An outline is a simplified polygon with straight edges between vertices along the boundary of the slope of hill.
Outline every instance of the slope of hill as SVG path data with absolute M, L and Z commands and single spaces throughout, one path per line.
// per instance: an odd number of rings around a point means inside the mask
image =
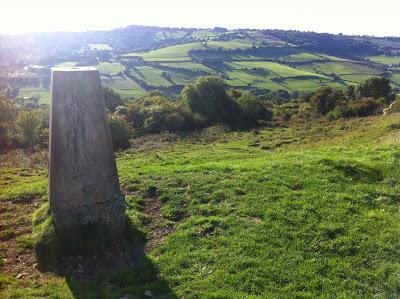
M 17 36 L 0 36 L 0 71 L 3 89 L 26 88 L 19 93 L 19 97 L 25 97 L 30 92 L 46 99 L 48 95 L 49 73 L 28 66 L 38 64 L 47 68 L 57 65 L 90 65 L 98 67 L 102 75 L 104 85 L 111 87 L 126 97 L 137 97 L 153 90 L 160 90 L 171 95 L 177 95 L 185 84 L 192 82 L 199 76 L 210 75 L 217 75 L 225 78 L 231 87 L 250 90 L 282 90 L 292 93 L 296 91 L 302 93 L 312 91 L 323 85 L 341 88 L 363 81 L 369 77 L 378 75 L 389 78 L 396 89 L 400 89 L 399 77 L 400 47 L 400 38 L 380 38 L 365 36 L 351 36 L 277 30 L 253 30 L 249 29 L 227 30 L 223 28 L 205 29 L 131 26 L 108 31 L 77 33 L 46 33 Z
M 46 202 L 47 173 L 44 154 L 26 155 L 22 153 L 1 157 L 0 180 L 1 267 L 0 292 L 2 298 L 35 298 L 40 297 L 63 298 L 142 298 L 149 296 L 164 298 L 243 298 L 332 297 L 391 298 L 398 297 L 400 265 L 399 163 L 400 115 L 394 114 L 389 116 L 292 125 L 249 132 L 233 132 L 215 128 L 184 138 L 172 135 L 150 136 L 135 140 L 131 149 L 118 156 L 117 162 L 123 188 L 127 195 L 128 211 L 139 229 L 146 232 L 148 239 L 144 255 L 123 270 L 103 277 L 97 281 L 83 281 L 38 271 L 31 236 L 31 214 Z M 82 274 L 88 264 L 82 262 Z

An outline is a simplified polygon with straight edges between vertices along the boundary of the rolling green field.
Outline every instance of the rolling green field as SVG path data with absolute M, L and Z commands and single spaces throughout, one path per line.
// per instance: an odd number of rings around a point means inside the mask
M 130 53 L 125 55 L 126 60 L 130 57 L 142 57 L 147 64 L 153 74 L 141 78 L 154 87 L 162 86 L 180 85 L 192 82 L 201 74 L 188 74 L 185 70 L 199 72 L 203 75 L 222 75 L 230 86 L 238 88 L 258 88 L 276 91 L 280 89 L 290 91 L 298 91 L 302 93 L 313 91 L 324 85 L 342 89 L 351 84 L 362 82 L 373 76 L 379 76 L 382 72 L 364 63 L 313 51 L 301 49 L 294 47 L 264 47 L 256 35 L 251 39 L 247 37 L 225 41 L 218 41 L 214 40 L 203 42 L 183 44 L 140 53 Z M 194 58 L 189 55 L 190 50 L 213 50 L 224 51 L 223 64 L 202 63 L 200 57 Z M 165 80 L 156 77 L 156 68 L 160 68 L 158 74 L 167 73 L 172 79 L 171 85 L 166 84 Z M 248 52 L 252 54 L 242 54 L 237 50 L 247 50 L 254 46 L 262 51 Z M 396 76 L 392 82 L 397 85 Z M 157 63 L 161 63 L 162 68 L 157 66 Z
M 382 55 L 380 56 L 371 56 L 367 57 L 368 59 L 372 61 L 389 65 L 398 64 L 400 64 L 400 57 L 398 56 L 386 56 Z
M 266 35 L 259 31 L 251 30 L 223 33 L 205 29 L 188 32 L 184 30 L 164 31 L 157 32 L 156 37 L 159 41 L 168 41 L 172 39 L 179 44 L 173 45 L 164 42 L 151 50 L 139 52 L 114 52 L 112 45 L 101 43 L 93 43 L 87 44 L 86 49 L 102 51 L 110 51 L 109 58 L 94 57 L 100 62 L 93 67 L 97 67 L 102 75 L 103 84 L 114 89 L 118 93 L 125 98 L 140 97 L 153 90 L 159 90 L 175 98 L 183 86 L 195 82 L 199 76 L 215 75 L 223 77 L 231 88 L 251 90 L 258 89 L 268 89 L 272 91 L 284 90 L 290 93 L 297 91 L 300 95 L 314 91 L 323 86 L 330 86 L 334 88 L 343 89 L 350 85 L 360 83 L 374 76 L 385 76 L 391 80 L 394 88 L 400 88 L 396 67 L 391 65 L 400 63 L 400 58 L 396 56 L 373 56 L 365 54 L 351 56 L 336 56 L 308 48 L 303 48 L 277 38 Z M 78 62 L 66 61 L 56 66 L 75 66 Z M 394 47 L 393 42 L 382 41 L 382 46 Z M 188 37 L 190 42 L 185 42 Z M 46 97 L 43 102 L 48 102 Z M 79 64 L 85 65 L 84 61 Z
M 114 75 L 125 70 L 125 68 L 121 63 L 117 62 L 101 62 L 97 65 L 94 66 L 99 70 L 99 72 L 102 74 L 107 74 Z
M 118 155 L 117 163 L 122 187 L 127 193 L 128 212 L 136 217 L 136 224 L 151 237 L 151 215 L 143 208 L 148 200 L 147 190 L 156 188 L 161 204 L 160 215 L 162 222 L 159 229 L 169 231 L 165 239 L 135 263 L 118 272 L 110 274 L 96 281 L 83 281 L 36 271 L 32 254 L 32 245 L 29 241 L 31 213 L 47 200 L 38 198 L 46 192 L 47 174 L 45 156 L 27 155 L 21 152 L 2 157 L 0 172 L 0 199 L 1 247 L 8 256 L 1 262 L 0 293 L 2 298 L 144 298 L 149 295 L 161 298 L 398 298 L 400 285 L 400 212 L 399 208 L 400 164 L 400 114 L 393 115 L 329 122 L 298 124 L 247 132 L 233 132 L 214 127 L 187 137 L 180 137 L 168 134 L 136 138 L 130 149 Z M 25 266 L 19 263 L 14 269 L 9 264 L 16 256 L 26 261 Z M 16 222 L 22 229 L 11 232 Z
M 112 51 L 113 49 L 110 45 L 106 44 L 90 44 L 88 45 L 91 50 L 93 50 Z
M 25 98 L 23 97 L 31 98 L 35 98 L 39 99 L 39 104 L 49 104 L 50 102 L 50 96 L 51 98 L 50 90 L 43 89 L 43 88 L 34 87 L 31 87 L 27 88 L 21 88 L 19 92 L 18 97 Z

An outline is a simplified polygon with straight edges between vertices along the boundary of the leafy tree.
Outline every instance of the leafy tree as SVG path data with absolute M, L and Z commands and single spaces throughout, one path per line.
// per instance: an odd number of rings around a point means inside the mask
M 382 98 L 380 97 L 389 98 L 390 95 L 392 91 L 391 85 L 389 80 L 385 78 L 381 77 L 374 77 L 367 80 L 362 84 L 360 84 L 358 88 L 360 96 L 363 97 L 371 97 L 375 99 Z
M 127 118 L 133 128 L 140 132 L 147 133 L 158 133 L 166 130 L 171 131 L 176 131 L 180 132 L 193 130 L 204 126 L 204 120 L 197 115 L 192 113 L 188 107 L 182 101 L 173 101 L 163 96 L 156 96 L 152 97 L 150 96 L 134 101 L 128 105 L 128 113 Z
M 109 118 L 109 123 L 112 137 L 113 145 L 115 150 L 121 149 L 125 149 L 129 147 L 129 140 L 131 136 L 131 130 L 129 126 L 125 120 L 114 116 Z
M 343 101 L 344 101 L 344 95 L 342 91 L 335 90 L 329 87 L 325 86 L 321 88 L 310 97 L 310 102 L 311 106 L 314 110 L 320 114 L 325 115 L 336 107 L 336 105 Z
M 346 100 L 347 98 L 349 101 L 353 101 L 357 99 L 357 89 L 355 85 L 350 85 L 346 88 L 345 93 Z
M 118 106 L 120 106 L 124 104 L 123 101 L 120 96 L 116 93 L 111 88 L 105 87 L 103 89 L 104 98 L 106 107 L 109 111 L 114 112 Z
M 368 98 L 362 98 L 358 100 L 351 103 L 350 108 L 353 115 L 359 117 L 363 117 L 375 114 L 379 111 L 381 113 L 380 105 L 379 104 L 374 98 L 370 97 Z
M 39 113 L 36 111 L 22 111 L 18 116 L 16 123 L 17 127 L 19 140 L 24 147 L 32 148 L 39 143 L 41 128 L 42 120 Z
M 9 132 L 7 127 L 4 123 L 0 123 L 0 153 L 2 153 L 8 151 L 11 147 L 12 141 L 9 135 Z
M 205 117 L 206 120 L 211 123 L 225 123 L 234 125 L 240 114 L 240 109 L 237 104 L 227 93 L 227 86 L 224 80 L 218 77 L 209 76 L 199 78 L 194 85 L 190 85 L 185 87 L 182 92 L 181 97 L 188 105 L 192 112 L 197 113 Z
M 249 125 L 256 124 L 262 120 L 270 120 L 272 117 L 272 112 L 266 108 L 266 106 L 259 100 L 254 96 L 253 96 L 248 93 L 244 93 L 237 101 L 238 102 L 242 112 L 244 124 Z

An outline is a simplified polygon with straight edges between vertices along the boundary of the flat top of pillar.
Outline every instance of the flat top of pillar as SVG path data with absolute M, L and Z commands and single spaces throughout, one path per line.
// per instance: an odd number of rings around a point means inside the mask
M 99 71 L 94 67 L 84 66 L 86 67 L 54 67 L 51 69 L 53 73 L 54 72 L 80 72 L 95 71 Z

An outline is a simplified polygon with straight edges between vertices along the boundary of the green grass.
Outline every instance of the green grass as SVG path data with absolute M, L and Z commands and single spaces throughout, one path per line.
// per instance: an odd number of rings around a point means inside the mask
M 161 62 L 164 66 L 181 67 L 193 71 L 201 71 L 214 74 L 221 70 L 228 78 L 228 85 L 240 87 L 251 85 L 259 88 L 295 90 L 306 92 L 312 91 L 321 84 L 327 84 L 333 87 L 343 89 L 349 84 L 360 83 L 373 76 L 380 75 L 380 71 L 360 62 L 354 61 L 326 54 L 293 47 L 289 47 L 272 40 L 268 41 L 258 32 L 251 32 L 248 36 L 239 36 L 232 40 L 226 41 L 209 40 L 205 42 L 197 42 L 171 46 L 146 52 L 125 54 L 125 56 L 141 56 L 146 62 Z M 254 53 L 250 55 L 245 55 L 224 53 L 225 62 L 230 68 L 223 70 L 212 69 L 191 60 L 189 50 L 204 50 L 221 48 L 225 50 L 246 49 L 253 46 L 260 47 L 263 42 L 281 46 L 264 47 L 263 53 Z M 192 82 L 197 78 L 189 78 L 185 75 L 177 72 L 171 75 L 175 84 L 184 84 Z M 372 60 L 380 60 L 387 64 L 396 62 L 400 57 L 375 56 L 377 57 L 368 57 Z M 241 68 L 257 68 L 266 70 L 267 74 L 245 74 Z M 154 78 L 157 71 L 152 70 L 153 83 L 147 82 L 152 86 L 155 80 L 159 86 L 164 86 L 166 83 Z M 291 78 L 283 82 L 271 82 L 270 79 L 278 77 Z M 341 81 L 330 82 L 333 75 L 338 76 Z M 210 33 L 206 30 L 202 33 L 205 37 Z M 323 78 L 325 82 L 319 82 L 319 78 Z M 157 68 L 154 64 L 147 67 Z
M 331 74 L 333 73 L 337 75 L 360 75 L 358 74 L 370 75 L 370 76 L 379 74 L 379 71 L 376 70 L 364 65 L 350 62 L 340 62 L 335 61 L 337 62 L 314 63 L 313 62 L 313 66 L 319 71 L 326 74 Z
M 25 98 L 23 97 L 32 98 L 38 98 L 39 100 L 39 104 L 49 104 L 51 96 L 50 91 L 39 87 L 28 87 L 26 88 L 21 88 L 18 97 Z
M 140 67 L 137 67 L 136 70 L 138 70 L 139 74 L 141 74 L 145 80 L 147 82 L 151 85 L 156 86 L 169 86 L 173 85 L 173 84 L 163 77 L 162 74 L 164 71 L 154 67 L 144 66 Z
M 314 73 L 309 72 L 301 70 L 284 65 L 273 62 L 255 61 L 241 61 L 237 62 L 230 62 L 226 64 L 234 69 L 253 68 L 260 68 L 265 70 L 268 72 L 266 76 L 270 78 L 283 77 L 315 77 L 319 78 L 328 79 L 328 77 Z
M 390 78 L 392 82 L 393 82 L 397 85 L 399 86 L 400 84 L 400 74 L 393 74 Z
M 199 71 L 206 72 L 210 74 L 214 74 L 215 72 L 214 70 L 206 66 L 199 63 L 189 62 L 177 62 L 173 63 L 161 63 L 161 65 L 174 68 L 180 68 L 187 69 L 193 71 Z
M 101 76 L 102 85 L 108 87 L 109 87 L 113 89 L 123 97 L 127 98 L 130 97 L 138 97 L 142 96 L 146 94 L 146 91 L 143 90 L 142 87 L 135 82 L 131 79 L 123 76 L 114 76 L 110 78 L 105 76 Z
M 41 169 L 31 171 L 33 170 L 26 168 L 16 168 L 2 167 L 0 174 L 0 201 L 11 200 L 16 200 L 28 198 L 43 194 L 46 190 L 47 184 L 47 180 L 44 176 L 45 172 Z
M 371 56 L 365 57 L 372 61 L 385 64 L 387 65 L 400 64 L 400 57 L 398 56 L 389 56 L 382 55 L 378 56 Z
M 98 43 L 99 44 L 89 44 L 89 48 L 92 50 L 112 51 L 113 49 L 110 45 L 106 44 L 102 44 Z
M 98 69 L 101 74 L 107 74 L 114 75 L 120 72 L 123 72 L 125 68 L 121 63 L 117 62 L 100 62 L 99 64 L 94 66 L 94 67 Z
M 69 61 L 65 62 L 55 65 L 55 67 L 73 67 L 77 65 L 79 63 L 77 62 L 76 62 Z
M 188 56 L 188 52 L 193 49 L 205 49 L 201 42 L 197 43 L 191 43 L 173 46 L 163 48 L 147 52 L 139 53 L 132 53 L 124 55 L 126 56 L 142 56 L 145 60 L 150 61 L 191 61 L 190 57 Z
M 138 209 L 149 187 L 156 187 L 163 203 L 161 212 L 167 221 L 175 225 L 175 231 L 167 237 L 164 244 L 158 247 L 136 265 L 103 278 L 97 282 L 82 282 L 64 279 L 48 274 L 39 280 L 17 279 L 4 275 L 0 277 L 2 298 L 22 297 L 85 298 L 119 298 L 126 294 L 133 298 L 142 298 L 147 290 L 163 298 L 397 298 L 400 286 L 400 196 L 400 146 L 399 114 L 386 117 L 374 117 L 327 123 L 297 124 L 282 128 L 268 128 L 250 132 L 225 132 L 212 128 L 195 136 L 175 140 L 167 135 L 136 139 L 132 148 L 119 156 L 117 162 L 122 186 L 138 186 L 138 203 L 128 205 L 132 211 Z M 12 190 L 18 190 L 32 181 L 17 175 L 18 170 L 7 170 L 14 181 L 8 187 L 9 192 L 1 193 L 3 197 L 16 196 Z M 45 182 L 45 174 L 39 175 Z
M 208 48 L 210 49 L 221 48 L 228 50 L 237 49 L 244 49 L 248 48 L 252 46 L 252 42 L 249 40 L 232 40 L 227 42 L 219 41 L 210 41 L 205 44 L 201 42 L 184 44 L 173 46 L 163 48 L 147 52 L 137 53 L 129 53 L 124 56 L 139 56 L 143 57 L 147 61 L 160 61 L 158 62 L 167 61 L 192 61 L 187 53 L 191 50 L 204 50 Z

